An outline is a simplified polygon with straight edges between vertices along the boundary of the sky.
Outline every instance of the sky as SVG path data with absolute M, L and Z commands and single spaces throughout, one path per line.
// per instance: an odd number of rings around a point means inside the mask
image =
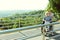
M 48 0 L 0 0 L 0 11 L 3 10 L 40 10 L 40 9 L 44 10 L 46 7 L 48 3 Z

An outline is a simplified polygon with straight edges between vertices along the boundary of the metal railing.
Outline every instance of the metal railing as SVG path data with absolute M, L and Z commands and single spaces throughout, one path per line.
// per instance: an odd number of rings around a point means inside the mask
M 55 22 L 47 24 L 42 24 L 31 26 L 24 27 L 20 28 L 13 29 L 5 30 L 0 31 L 0 34 L 10 33 L 13 32 L 25 30 L 30 29 L 42 27 L 49 25 L 60 24 L 60 22 Z
M 51 25 L 60 24 L 60 22 L 55 22 L 47 24 L 42 24 L 31 26 L 24 27 L 20 28 L 13 29 L 5 30 L 0 31 L 0 34 L 2 34 L 14 32 L 21 31 L 29 29 L 38 28 L 43 27 L 49 25 Z M 44 40 L 44 30 L 43 32 L 43 40 Z M 26 38 L 24 39 L 27 39 L 32 38 L 30 37 Z M 58 30 L 53 30 L 53 31 L 57 31 Z M 59 28 L 58 31 L 59 30 L 60 30 Z M 36 36 L 37 36 L 37 35 L 36 34 Z M 38 34 L 38 36 L 39 36 L 39 35 Z M 34 36 L 33 35 L 33 37 L 34 37 Z

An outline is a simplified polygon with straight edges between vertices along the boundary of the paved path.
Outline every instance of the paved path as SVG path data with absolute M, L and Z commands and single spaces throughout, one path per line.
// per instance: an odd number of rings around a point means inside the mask
M 21 40 L 23 38 L 29 38 L 27 37 L 31 38 L 26 40 L 42 40 L 42 36 L 38 36 L 33 38 L 34 37 L 31 37 L 29 36 L 40 35 L 41 31 L 40 33 L 40 28 L 35 28 L 37 29 L 33 29 L 21 31 L 21 33 L 19 32 L 15 32 L 11 33 L 3 34 L 0 35 L 0 40 Z M 60 24 L 58 24 L 54 26 L 54 30 L 60 28 L 60 26 L 59 28 Z M 59 33 L 60 33 L 60 31 L 56 31 Z M 56 39 L 59 38 L 60 39 L 59 37 L 56 37 Z M 24 34 L 21 34 L 22 33 Z

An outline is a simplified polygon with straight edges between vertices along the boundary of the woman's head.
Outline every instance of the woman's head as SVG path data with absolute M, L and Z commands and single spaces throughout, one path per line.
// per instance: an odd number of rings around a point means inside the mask
M 50 16 L 52 14 L 49 13 L 45 13 L 46 16 Z
M 49 10 L 44 14 L 47 16 L 52 16 L 53 15 L 51 10 Z

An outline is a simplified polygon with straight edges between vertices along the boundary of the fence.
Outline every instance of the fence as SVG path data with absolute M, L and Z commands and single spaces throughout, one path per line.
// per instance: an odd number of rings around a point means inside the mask
M 49 25 L 51 25 L 60 24 L 60 22 L 52 22 L 54 23 L 46 24 L 42 24 L 31 26 L 24 27 L 20 28 L 13 29 L 5 30 L 0 31 L 0 34 L 10 33 L 13 32 L 26 30 L 30 29 L 43 27 Z M 34 36 L 30 36 L 32 37 L 28 37 L 21 40 L 25 40 L 30 38 L 33 37 L 36 37 Z M 44 30 L 43 33 L 43 40 L 45 40 L 44 37 Z M 56 31 L 58 30 L 52 30 L 55 31 Z M 40 35 L 35 35 L 38 36 Z M 59 31 L 60 29 L 58 29 Z M 51 31 L 51 32 L 52 32 L 52 31 Z

